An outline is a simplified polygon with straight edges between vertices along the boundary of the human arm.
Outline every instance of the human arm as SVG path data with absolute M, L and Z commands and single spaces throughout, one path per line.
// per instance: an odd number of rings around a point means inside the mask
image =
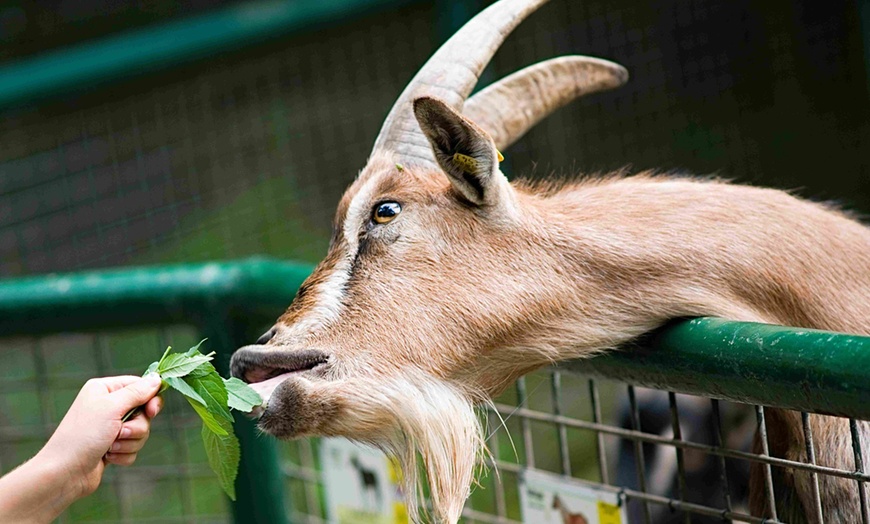
M 56 430 L 45 446 L 31 459 L 0 479 L 0 514 L 2 521 L 39 524 L 51 522 L 72 503 L 96 490 L 107 464 L 131 465 L 149 436 L 150 421 L 162 408 L 162 399 L 157 396 L 160 385 L 159 376 L 153 375 L 144 378 L 129 376 L 110 377 L 90 380 L 84 385 Z M 145 411 L 123 423 L 122 419 L 126 412 L 139 405 L 145 405 Z

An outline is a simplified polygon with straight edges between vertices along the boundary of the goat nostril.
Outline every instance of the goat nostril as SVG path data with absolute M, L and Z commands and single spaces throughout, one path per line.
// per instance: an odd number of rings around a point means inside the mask
M 256 344 L 262 345 L 268 343 L 274 336 L 277 330 L 273 327 L 266 332 L 257 339 Z

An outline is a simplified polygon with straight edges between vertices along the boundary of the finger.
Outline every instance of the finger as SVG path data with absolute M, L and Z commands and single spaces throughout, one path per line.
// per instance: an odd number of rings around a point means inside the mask
M 132 439 L 116 440 L 111 446 L 108 453 L 113 454 L 123 454 L 136 453 L 143 448 L 148 438 L 143 438 L 141 439 Z
M 147 438 L 150 433 L 150 422 L 148 418 L 142 415 L 138 415 L 123 424 L 117 438 L 120 440 L 127 439 L 136 439 Z
M 144 404 L 156 395 L 159 389 L 161 381 L 160 377 L 155 374 L 151 374 L 146 377 L 139 378 L 135 381 L 118 390 L 114 391 L 111 395 L 118 403 L 120 408 L 125 412 L 133 408 Z
M 122 376 L 101 377 L 103 378 L 94 379 L 106 386 L 109 392 L 113 392 L 123 388 L 137 381 L 142 377 L 131 375 L 120 375 Z
M 124 375 L 120 376 L 117 376 L 94 378 L 87 381 L 86 386 L 93 386 L 103 388 L 110 393 L 120 389 L 139 380 L 141 377 L 130 375 Z
M 137 453 L 110 453 L 105 454 L 105 461 L 109 463 L 114 464 L 121 466 L 128 466 L 132 465 L 135 461 L 137 457 Z
M 145 407 L 145 412 L 146 416 L 150 419 L 154 418 L 158 413 L 162 410 L 164 402 L 162 397 L 157 396 L 148 401 Z

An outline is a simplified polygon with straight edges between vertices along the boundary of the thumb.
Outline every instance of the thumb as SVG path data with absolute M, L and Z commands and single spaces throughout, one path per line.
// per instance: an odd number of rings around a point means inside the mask
M 155 373 L 152 373 L 110 394 L 118 403 L 121 408 L 126 411 L 142 405 L 155 396 L 158 392 L 161 382 L 160 376 Z

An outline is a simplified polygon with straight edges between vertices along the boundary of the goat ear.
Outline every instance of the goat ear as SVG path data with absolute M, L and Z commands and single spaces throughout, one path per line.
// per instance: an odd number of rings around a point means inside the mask
M 496 205 L 501 193 L 500 186 L 508 184 L 506 179 L 499 169 L 500 155 L 491 137 L 477 125 L 461 115 L 441 100 L 429 97 L 422 97 L 414 100 L 413 106 L 415 116 L 421 128 L 431 145 L 435 158 L 448 177 L 455 189 L 467 200 L 477 205 Z

